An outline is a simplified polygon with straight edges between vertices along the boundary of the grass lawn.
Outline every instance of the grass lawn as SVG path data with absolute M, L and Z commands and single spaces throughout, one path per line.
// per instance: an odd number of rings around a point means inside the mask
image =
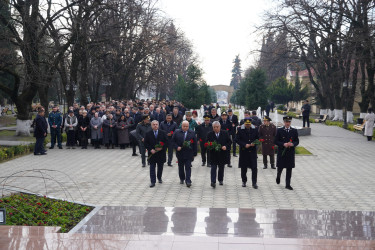
M 60 232 L 64 233 L 70 230 L 83 219 L 86 215 L 92 211 L 93 207 L 86 206 L 61 200 L 50 199 L 50 198 L 33 195 L 23 194 L 13 194 L 11 196 L 0 198 L 0 207 L 5 208 L 6 210 L 6 225 L 42 226 L 58 226 L 62 228 Z

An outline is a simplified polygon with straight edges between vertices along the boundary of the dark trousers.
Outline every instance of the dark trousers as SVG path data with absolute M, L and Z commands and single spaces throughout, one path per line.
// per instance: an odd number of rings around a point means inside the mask
M 173 159 L 174 145 L 173 146 L 172 136 L 171 136 L 167 138 L 168 142 L 168 164 L 171 164 Z
M 150 163 L 150 177 L 151 183 L 156 183 L 156 176 L 159 181 L 162 180 L 163 166 L 165 164 L 161 163 Z M 157 164 L 157 176 L 155 172 L 156 167 Z
M 286 186 L 290 186 L 291 179 L 292 175 L 292 168 L 286 168 Z M 283 171 L 283 170 L 284 169 L 279 167 L 277 170 L 277 177 L 280 178 Z
M 216 175 L 217 177 L 219 182 L 223 182 L 224 174 L 224 165 L 219 165 L 211 164 L 211 183 L 216 183 Z M 217 170 L 218 167 L 218 172 Z
M 241 174 L 242 182 L 246 183 L 247 181 L 247 169 L 249 168 L 245 167 L 241 167 Z M 253 185 L 257 183 L 257 167 L 253 167 L 251 168 L 252 172 L 252 183 Z
M 367 136 L 368 141 L 371 141 L 372 140 L 372 136 Z
M 275 156 L 274 155 L 270 155 L 269 154 L 270 158 L 270 162 L 272 166 L 273 165 L 275 164 Z M 266 167 L 267 163 L 267 156 L 269 155 L 267 155 L 263 155 L 263 163 Z
M 61 147 L 62 146 L 61 141 L 61 132 L 60 128 L 54 128 L 50 127 L 51 135 L 51 147 L 54 147 L 56 142 L 56 136 L 57 138 L 58 147 Z
M 45 137 L 41 137 L 39 138 L 40 137 L 36 138 L 36 142 L 34 148 L 34 154 L 44 153 L 45 152 L 44 145 L 44 141 Z
M 191 183 L 191 160 L 182 160 L 178 159 L 179 176 L 181 181 L 185 180 L 186 183 Z
M 208 150 L 206 149 L 208 148 L 204 147 L 204 142 L 200 142 L 200 146 L 201 152 L 202 163 L 206 163 L 206 162 L 210 163 Z
M 142 141 L 139 145 L 139 147 L 141 155 L 142 161 L 142 165 L 146 165 L 146 150 L 144 145 Z
M 309 116 L 303 116 L 303 127 L 305 127 L 305 123 L 307 122 L 307 127 L 311 127 L 310 126 Z
M 233 144 L 232 142 L 233 148 L 233 153 L 232 151 L 233 155 L 236 155 L 236 148 L 235 135 L 232 135 L 232 140 Z
M 67 141 L 66 146 L 75 146 L 76 142 L 75 135 L 75 131 L 73 130 L 68 130 L 67 133 Z

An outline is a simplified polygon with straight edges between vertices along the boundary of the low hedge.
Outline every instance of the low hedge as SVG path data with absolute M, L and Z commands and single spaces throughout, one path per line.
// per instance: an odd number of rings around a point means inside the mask
M 0 146 L 0 162 L 12 159 L 13 158 L 22 155 L 28 154 L 34 151 L 34 148 L 35 144 L 29 144 L 27 145 L 22 145 L 12 146 L 8 147 Z

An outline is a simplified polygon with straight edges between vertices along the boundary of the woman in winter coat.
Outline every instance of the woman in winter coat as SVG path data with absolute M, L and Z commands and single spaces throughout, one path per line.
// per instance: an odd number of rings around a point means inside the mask
M 85 109 L 82 114 L 83 115 L 79 117 L 78 122 L 78 127 L 79 135 L 81 142 L 82 149 L 87 149 L 89 135 L 90 121 L 89 117 L 87 116 L 87 112 Z
M 108 150 L 111 145 L 113 150 L 114 147 L 115 139 L 115 135 L 117 132 L 116 126 L 116 122 L 113 118 L 113 116 L 112 114 L 108 114 L 106 119 L 103 120 L 103 145 L 104 143 Z
M 374 125 L 375 119 L 375 115 L 372 108 L 370 108 L 369 107 L 368 112 L 365 117 L 365 128 L 364 135 L 367 136 L 368 141 L 370 141 L 372 140 Z
M 120 149 L 125 149 L 125 145 L 127 145 L 130 143 L 129 134 L 129 127 L 131 126 L 126 120 L 125 115 L 121 115 L 119 120 L 117 122 L 117 126 L 118 144 L 120 145 Z
M 95 147 L 95 149 L 99 149 L 100 147 L 100 141 L 102 138 L 102 121 L 100 117 L 98 112 L 96 112 L 94 116 L 91 120 L 90 122 L 91 128 L 91 138 Z

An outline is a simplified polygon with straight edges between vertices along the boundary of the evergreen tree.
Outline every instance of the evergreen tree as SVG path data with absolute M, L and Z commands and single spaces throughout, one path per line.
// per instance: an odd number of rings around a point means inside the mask
M 294 83 L 293 90 L 293 101 L 295 102 L 299 102 L 299 101 L 307 99 L 309 95 L 308 91 L 308 87 L 306 85 L 305 87 L 301 89 L 301 83 L 299 79 L 299 71 L 297 71 L 296 74 L 295 85 Z
M 261 69 L 254 69 L 256 70 L 252 70 L 250 74 L 246 77 L 246 108 L 251 109 L 255 110 L 260 106 L 263 110 L 267 104 L 267 93 L 265 84 L 266 80 L 266 76 L 265 72 Z
M 241 65 L 241 61 L 239 57 L 239 55 L 237 55 L 233 62 L 234 63 L 232 71 L 232 78 L 230 83 L 231 84 L 229 85 L 234 87 L 234 89 L 238 89 L 240 87 L 240 83 L 242 79 L 241 73 L 242 75 Z
M 288 83 L 285 77 L 281 77 L 272 82 L 272 83 L 268 88 L 269 93 L 270 95 L 270 99 L 276 102 L 277 103 L 286 104 L 290 101 L 294 101 L 293 100 L 294 89 L 292 85 Z

